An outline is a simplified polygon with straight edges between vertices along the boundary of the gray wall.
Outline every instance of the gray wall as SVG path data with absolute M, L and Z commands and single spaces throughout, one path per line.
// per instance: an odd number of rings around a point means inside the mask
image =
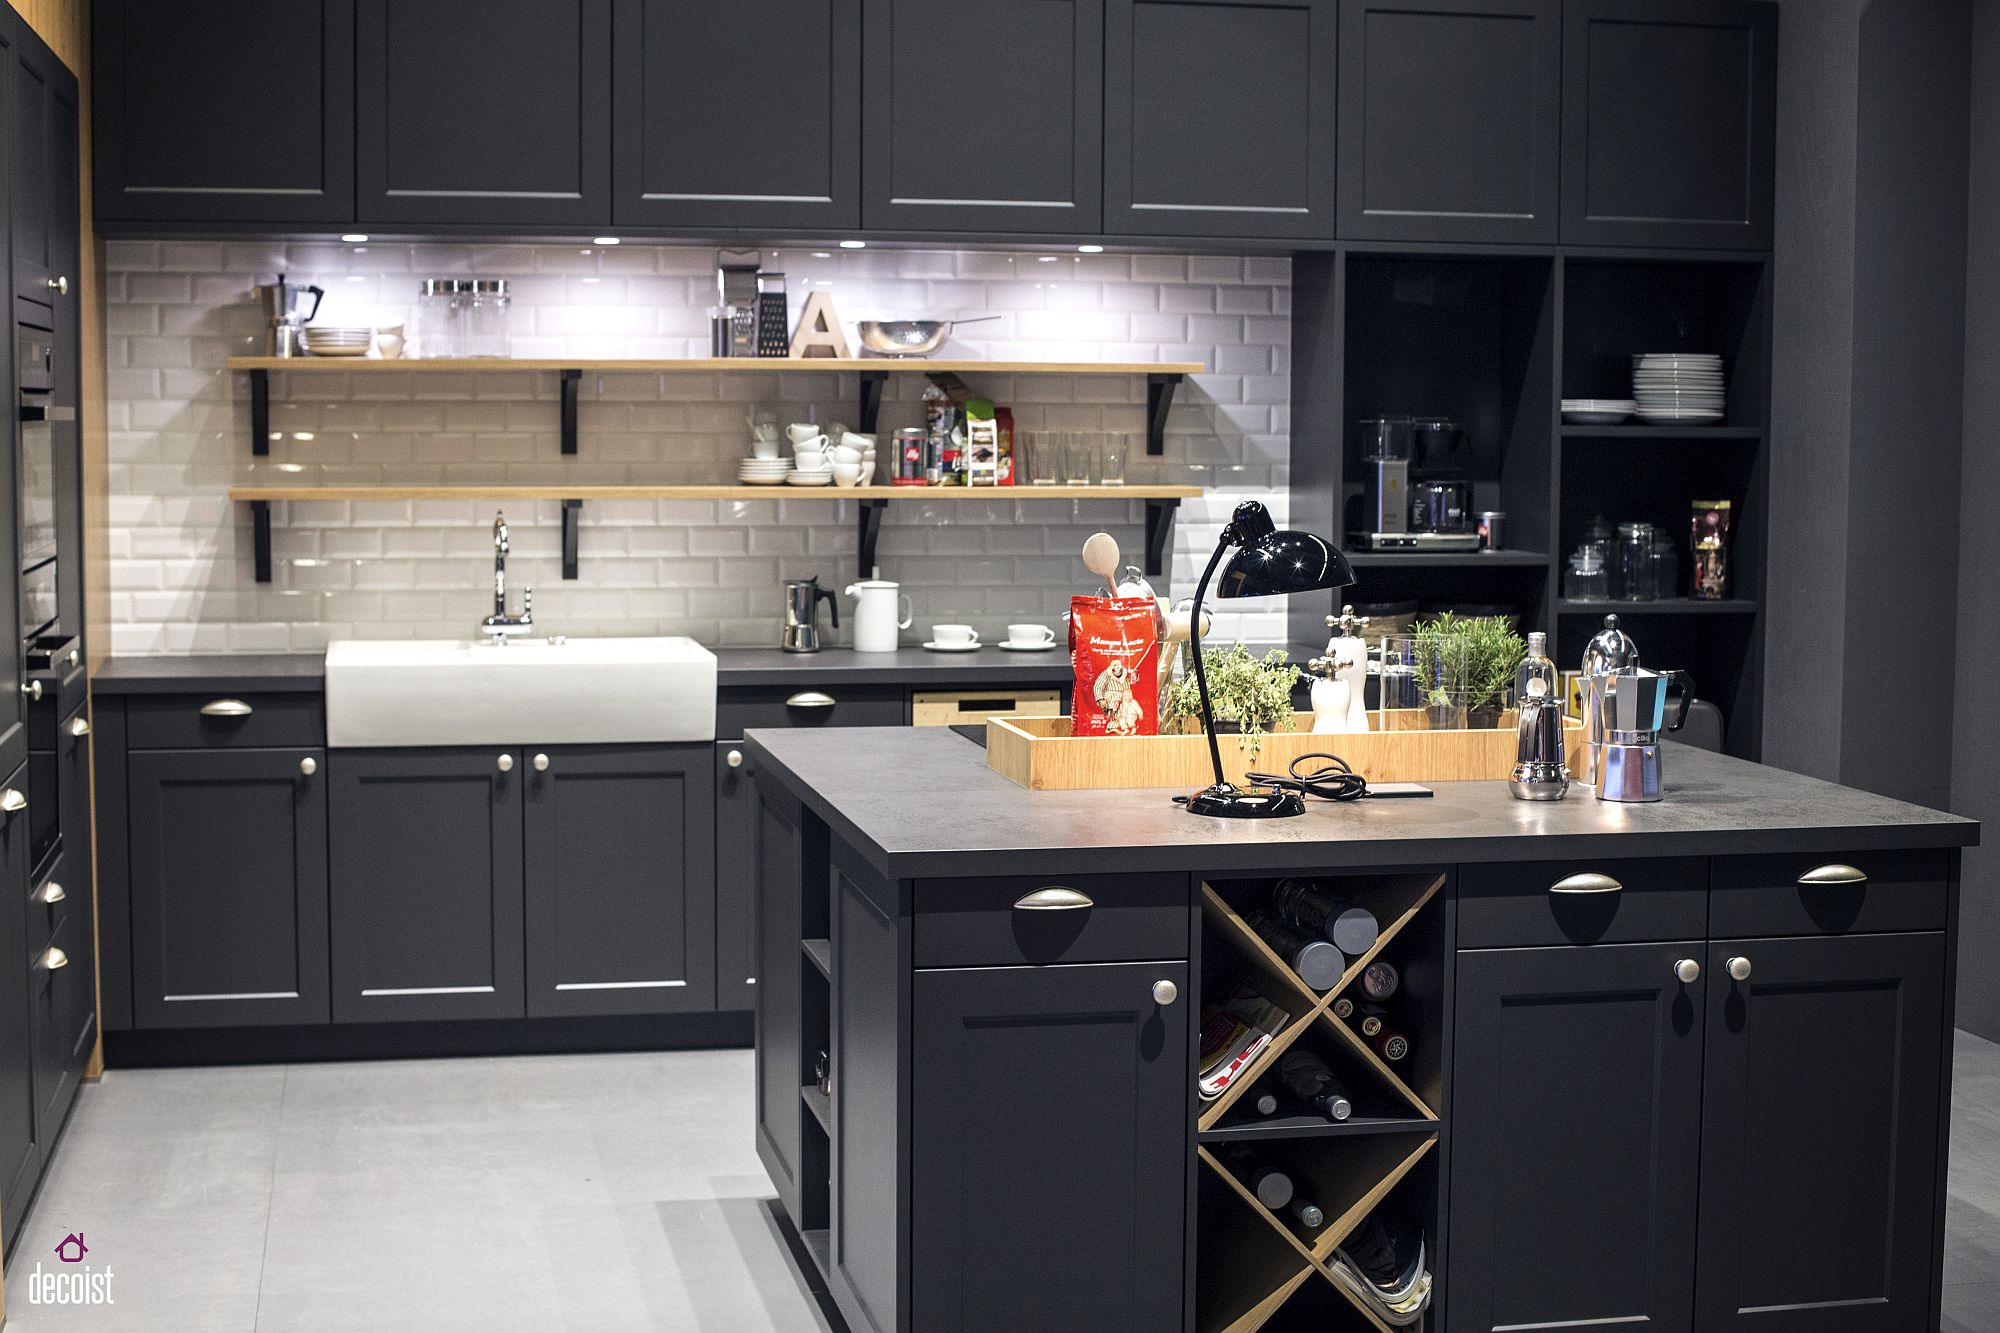
M 2000 512 L 2000 4 L 1977 3 L 1971 39 L 1972 83 L 1963 411 L 1964 433 L 1958 575 L 1959 596 L 1956 677 L 1956 733 L 1962 739 L 1953 752 L 1953 810 L 1984 822 L 1989 845 L 2000 835 L 2000 784 L 1990 766 L 1996 740 L 2000 742 L 2000 695 L 1993 675 L 2000 658 L 2000 564 L 1992 538 L 1995 514 Z M 2000 937 L 2000 854 L 1991 847 L 1967 851 L 1963 864 L 1962 927 L 1966 965 L 1960 968 L 1960 1025 L 2000 1040 L 2000 972 L 1990 962 Z

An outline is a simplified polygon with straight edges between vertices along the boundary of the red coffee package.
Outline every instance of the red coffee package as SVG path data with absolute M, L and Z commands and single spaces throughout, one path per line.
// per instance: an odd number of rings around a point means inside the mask
M 1069 640 L 1074 675 L 1073 736 L 1152 736 L 1158 734 L 1158 643 L 1155 624 L 1156 603 L 1148 598 L 1109 598 L 1073 596 Z

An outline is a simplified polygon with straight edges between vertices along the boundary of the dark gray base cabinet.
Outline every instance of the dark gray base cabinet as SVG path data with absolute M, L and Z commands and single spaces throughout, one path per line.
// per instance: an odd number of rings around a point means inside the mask
M 38 978 L 27 927 L 29 909 L 28 819 L 25 813 L 0 814 L 0 1242 L 10 1249 L 28 1198 L 38 1174 L 31 983 Z M 0 789 L 24 790 L 25 769 L 11 775 Z
M 753 762 L 740 739 L 715 744 L 715 832 L 716 1008 L 724 1011 L 753 1009 L 758 976 L 756 915 L 757 901 L 756 873 L 758 808 Z

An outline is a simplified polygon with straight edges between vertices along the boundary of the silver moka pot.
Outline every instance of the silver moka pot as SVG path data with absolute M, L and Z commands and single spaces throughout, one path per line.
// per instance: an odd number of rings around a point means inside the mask
M 1694 682 L 1682 671 L 1653 672 L 1634 667 L 1598 676 L 1601 721 L 1605 735 L 1594 783 L 1598 799 L 1623 802 L 1654 802 L 1663 798 L 1663 778 L 1660 739 L 1662 733 L 1678 730 L 1684 722 L 1694 694 Z M 1664 722 L 1667 697 L 1678 681 L 1681 702 L 1671 725 Z
M 782 650 L 789 653 L 810 653 L 819 651 L 822 645 L 816 617 L 819 601 L 824 600 L 830 604 L 832 628 L 839 629 L 838 601 L 832 589 L 822 589 L 815 576 L 805 580 L 787 582 L 785 586 L 785 613 L 781 644 Z
M 1582 699 L 1584 742 L 1576 778 L 1585 785 L 1596 786 L 1606 739 L 1601 678 L 1611 673 L 1638 668 L 1640 664 L 1639 652 L 1630 637 L 1621 630 L 1617 615 L 1606 615 L 1602 630 L 1587 643 L 1582 659 L 1580 690 Z

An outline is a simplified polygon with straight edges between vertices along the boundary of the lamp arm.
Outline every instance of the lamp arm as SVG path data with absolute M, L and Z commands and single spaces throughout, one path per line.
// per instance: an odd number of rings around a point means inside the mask
M 1229 529 L 1224 534 L 1198 582 L 1190 614 L 1190 653 L 1195 670 L 1204 729 L 1212 761 L 1216 786 L 1227 785 L 1215 730 L 1214 719 L 1203 663 L 1200 628 L 1202 604 L 1212 577 L 1231 545 Z

